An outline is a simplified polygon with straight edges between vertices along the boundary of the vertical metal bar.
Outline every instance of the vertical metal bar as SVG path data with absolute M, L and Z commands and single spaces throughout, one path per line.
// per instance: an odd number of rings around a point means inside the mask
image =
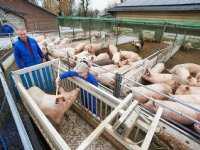
M 102 101 L 100 101 L 100 120 L 104 119 L 102 117 Z
M 58 17 L 57 19 L 57 25 L 59 33 L 59 37 L 61 38 L 60 26 L 59 19 Z
M 138 135 L 140 129 L 139 128 L 138 126 L 136 130 L 136 131 L 133 142 L 136 142 Z
M 121 88 L 122 76 L 118 73 L 116 73 L 115 76 L 116 77 L 115 81 L 114 94 L 113 95 L 118 98 L 119 97 L 120 97 Z

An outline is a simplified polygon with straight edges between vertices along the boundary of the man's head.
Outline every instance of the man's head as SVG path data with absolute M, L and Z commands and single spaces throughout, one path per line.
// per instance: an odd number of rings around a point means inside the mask
M 8 21 L 4 20 L 2 22 L 4 25 L 8 23 L 6 22 Z
M 89 71 L 89 68 L 86 62 L 82 62 L 78 64 L 74 69 L 74 71 L 75 71 L 81 76 L 85 78 L 86 78 Z
M 27 33 L 25 29 L 18 29 L 20 30 L 16 30 L 18 31 L 16 32 L 18 36 L 22 41 L 26 42 L 27 40 L 27 36 L 26 35 Z

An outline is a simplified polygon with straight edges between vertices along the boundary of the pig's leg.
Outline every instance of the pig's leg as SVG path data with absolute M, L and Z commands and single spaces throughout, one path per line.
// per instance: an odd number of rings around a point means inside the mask
M 56 127 L 56 128 L 59 133 L 63 133 L 63 131 L 60 124 L 61 120 L 61 117 L 60 117 L 56 115 L 57 116 L 54 116 L 53 120 L 54 120 Z

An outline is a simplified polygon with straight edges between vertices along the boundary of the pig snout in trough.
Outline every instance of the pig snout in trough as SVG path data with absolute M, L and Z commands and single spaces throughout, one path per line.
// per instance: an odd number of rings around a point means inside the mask
M 69 92 L 65 92 L 63 88 L 60 87 L 59 90 L 60 94 L 56 97 L 56 95 L 51 95 L 46 93 L 39 88 L 35 86 L 30 88 L 27 91 L 36 103 L 43 113 L 51 119 L 56 125 L 60 125 L 61 118 L 62 118 L 64 114 L 70 107 L 76 99 L 79 93 L 79 88 L 76 89 Z

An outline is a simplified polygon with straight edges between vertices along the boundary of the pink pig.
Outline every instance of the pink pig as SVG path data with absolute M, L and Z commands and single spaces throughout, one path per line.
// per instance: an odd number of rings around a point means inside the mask
M 56 95 L 53 95 L 47 94 L 39 88 L 35 86 L 33 86 L 27 90 L 30 95 L 34 101 L 35 101 L 38 106 L 46 116 L 50 117 L 55 124 L 58 125 L 60 124 L 61 119 L 66 111 L 67 111 L 76 99 L 79 93 L 79 88 L 76 89 L 70 92 L 65 92 L 63 88 L 60 88 L 59 91 L 61 94 L 56 97 Z
M 161 104 L 170 108 L 188 116 L 197 120 L 200 121 L 200 112 L 198 112 L 188 107 L 182 105 L 178 103 L 169 101 L 163 101 L 157 100 L 157 102 L 161 103 Z M 185 125 L 189 125 L 194 123 L 194 122 L 188 119 L 187 118 L 180 115 L 166 108 L 164 108 L 162 115 L 164 118 L 173 120 L 181 124 Z M 159 105 L 156 103 L 152 101 L 150 101 L 144 105 L 149 106 L 154 110 L 152 111 L 156 111 L 158 109 Z M 197 107 L 200 108 L 200 105 L 194 105 L 193 103 L 193 107 Z

